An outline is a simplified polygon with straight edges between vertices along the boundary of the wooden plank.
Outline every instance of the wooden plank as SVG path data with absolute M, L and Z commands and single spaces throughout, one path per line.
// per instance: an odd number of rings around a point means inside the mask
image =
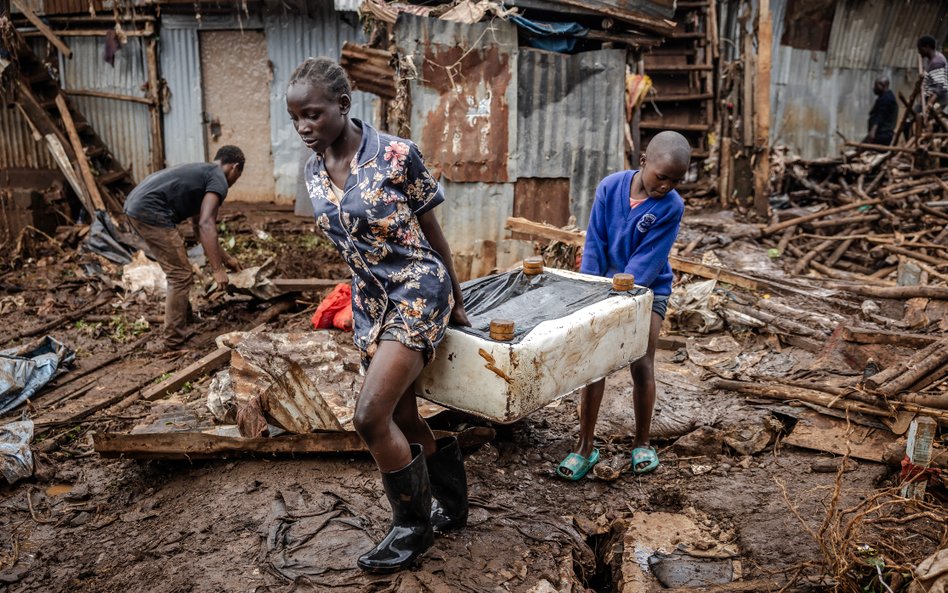
M 146 57 L 148 80 L 149 112 L 151 120 L 152 160 L 153 171 L 163 170 L 165 161 L 162 128 L 162 118 L 160 110 L 160 87 L 163 83 L 159 80 L 158 71 L 157 46 L 157 40 L 153 37 L 148 40 Z
M 844 291 L 861 296 L 893 299 L 926 298 L 942 300 L 948 300 L 948 287 L 928 285 L 920 286 L 866 286 L 855 284 L 836 284 L 827 284 L 828 288 Z
M 104 457 L 122 457 L 145 460 L 150 459 L 182 460 L 258 456 L 287 456 L 368 452 L 358 433 L 351 431 L 339 431 L 261 438 L 230 437 L 194 432 L 136 434 L 94 433 L 93 438 L 95 451 Z M 434 431 L 435 438 L 456 435 L 462 449 L 470 449 L 491 441 L 496 436 L 494 429 L 483 427 L 473 427 L 458 433 Z
M 923 348 L 938 340 L 937 336 L 896 332 L 874 329 L 845 327 L 841 329 L 841 337 L 846 341 L 863 344 L 888 344 L 919 348 Z
M 756 163 L 754 169 L 754 203 L 757 214 L 767 218 L 769 211 L 769 195 L 770 160 L 769 149 L 770 92 L 771 69 L 772 25 L 770 10 L 770 0 L 759 0 L 757 31 L 758 36 L 754 90 L 754 131 L 756 150 Z
M 12 0 L 12 5 L 26 17 L 40 32 L 40 33 L 56 47 L 58 51 L 68 59 L 72 57 L 72 50 L 36 15 L 29 6 L 21 0 Z
M 95 211 L 94 206 L 86 190 L 86 186 L 82 183 L 72 166 L 64 146 L 57 135 L 53 134 L 46 134 L 44 137 L 51 154 L 72 188 L 82 203 L 84 208 L 91 214 Z
M 797 423 L 790 434 L 781 439 L 783 443 L 805 448 L 841 455 L 849 454 L 852 458 L 882 463 L 884 450 L 893 443 L 903 441 L 888 431 L 859 425 L 821 414 L 811 410 L 801 410 Z
M 154 105 L 154 101 L 150 98 L 119 94 L 87 89 L 63 89 L 63 93 L 70 96 L 83 96 L 110 99 L 119 101 L 132 102 L 149 105 Z
M 139 392 L 143 385 L 149 385 L 156 379 L 174 368 L 175 361 L 172 360 L 158 367 L 157 371 L 146 381 L 135 385 L 120 392 L 107 391 L 97 387 L 93 390 L 98 392 L 73 401 L 67 406 L 54 410 L 49 411 L 41 416 L 34 419 L 34 425 L 39 429 L 53 426 L 74 424 Z
M 62 93 L 56 93 L 55 103 L 60 113 L 66 131 L 75 153 L 84 182 L 88 189 L 89 196 L 96 211 L 106 210 L 94 176 L 92 174 L 90 166 L 67 104 Z
M 813 220 L 819 219 L 831 215 L 859 208 L 868 205 L 873 205 L 881 203 L 882 199 L 873 199 L 848 204 L 841 206 L 802 216 L 768 226 L 762 230 L 762 234 L 766 235 Z
M 149 401 L 153 401 L 175 392 L 188 382 L 209 372 L 219 369 L 230 361 L 231 347 L 220 347 L 183 369 L 174 373 L 171 377 L 142 391 L 141 398 Z
M 526 234 L 537 238 L 561 242 L 570 245 L 583 246 L 585 243 L 585 231 L 573 231 L 561 229 L 550 225 L 534 222 L 526 219 L 515 217 L 508 217 L 505 223 L 505 228 L 512 231 Z
M 313 278 L 303 279 L 284 279 L 271 279 L 271 283 L 280 290 L 284 292 L 299 292 L 316 291 L 334 287 L 341 283 L 347 283 L 351 281 L 351 278 L 339 279 L 317 279 Z
M 729 284 L 750 290 L 758 290 L 761 284 L 754 278 L 738 273 L 729 271 L 719 267 L 707 265 L 674 256 L 669 256 L 669 262 L 673 270 L 683 273 L 687 273 L 709 279 L 714 279 Z

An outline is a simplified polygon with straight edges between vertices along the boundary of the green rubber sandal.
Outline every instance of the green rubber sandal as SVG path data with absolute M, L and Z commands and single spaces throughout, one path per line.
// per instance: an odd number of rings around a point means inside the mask
M 631 455 L 631 468 L 634 474 L 638 475 L 642 475 L 653 472 L 659 465 L 660 463 L 655 449 L 649 446 L 634 448 Z M 640 467 L 645 462 L 647 465 Z
M 562 478 L 571 481 L 577 481 L 583 478 L 589 471 L 593 467 L 599 462 L 600 454 L 598 449 L 593 449 L 592 453 L 586 458 L 576 453 L 570 453 L 559 465 L 556 471 L 557 475 Z M 569 474 L 563 471 L 568 470 Z

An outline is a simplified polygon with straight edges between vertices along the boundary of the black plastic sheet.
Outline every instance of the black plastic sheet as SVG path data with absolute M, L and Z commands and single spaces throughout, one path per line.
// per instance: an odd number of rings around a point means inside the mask
M 100 255 L 116 264 L 123 265 L 130 263 L 135 252 L 142 249 L 146 255 L 150 257 L 150 251 L 145 243 L 136 233 L 123 231 L 119 226 L 114 223 L 108 213 L 99 210 L 90 226 L 89 233 L 84 245 L 87 250 Z
M 609 283 L 563 277 L 557 274 L 545 273 L 529 276 L 518 270 L 489 276 L 468 281 L 461 286 L 465 309 L 472 326 L 454 328 L 460 331 L 489 340 L 489 328 L 491 319 L 506 319 L 516 322 L 513 342 L 517 343 L 542 322 L 567 316 L 591 305 L 617 295 L 636 296 L 646 293 L 647 289 L 639 287 L 631 291 L 615 292 Z

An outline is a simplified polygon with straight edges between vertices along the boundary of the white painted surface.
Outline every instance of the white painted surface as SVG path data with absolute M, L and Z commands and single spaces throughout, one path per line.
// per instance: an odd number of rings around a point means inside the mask
M 518 343 L 507 343 L 484 339 L 449 328 L 438 349 L 435 361 L 426 368 L 415 384 L 416 394 L 433 402 L 502 423 L 512 422 L 644 356 L 647 348 L 653 294 L 649 291 L 638 296 L 624 295 L 610 297 L 565 317 L 542 322 Z M 544 272 L 572 278 L 610 283 L 609 279 L 547 268 Z

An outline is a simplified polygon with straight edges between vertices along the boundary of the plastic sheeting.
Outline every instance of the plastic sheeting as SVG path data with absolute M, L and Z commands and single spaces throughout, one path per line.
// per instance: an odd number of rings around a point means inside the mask
M 509 19 L 528 34 L 527 41 L 531 47 L 555 52 L 570 53 L 575 49 L 578 37 L 585 37 L 589 30 L 578 23 L 572 22 L 549 22 L 530 20 L 518 15 L 513 15 Z
M 516 321 L 513 343 L 518 342 L 543 321 L 559 319 L 617 294 L 608 283 L 576 279 L 552 274 L 526 275 L 522 269 L 494 275 L 465 282 L 461 287 L 465 309 L 472 327 L 458 327 L 457 330 L 489 340 L 489 327 L 491 319 L 504 319 Z M 635 296 L 645 293 L 647 289 L 637 288 L 624 294 Z
M 17 407 L 30 398 L 55 376 L 61 366 L 69 364 L 74 360 L 75 352 L 65 345 L 51 337 L 47 336 L 41 340 L 22 347 L 0 351 L 0 415 Z
M 123 266 L 130 263 L 136 250 L 142 250 L 148 255 L 150 251 L 142 240 L 136 234 L 124 232 L 114 224 L 108 213 L 98 210 L 90 227 L 88 236 L 84 245 L 87 250 L 100 255 L 113 262 Z
M 33 474 L 34 466 L 32 453 L 30 447 L 34 430 L 34 423 L 29 419 L 10 423 L 0 427 L 0 472 L 10 485 L 21 479 L 29 477 Z

